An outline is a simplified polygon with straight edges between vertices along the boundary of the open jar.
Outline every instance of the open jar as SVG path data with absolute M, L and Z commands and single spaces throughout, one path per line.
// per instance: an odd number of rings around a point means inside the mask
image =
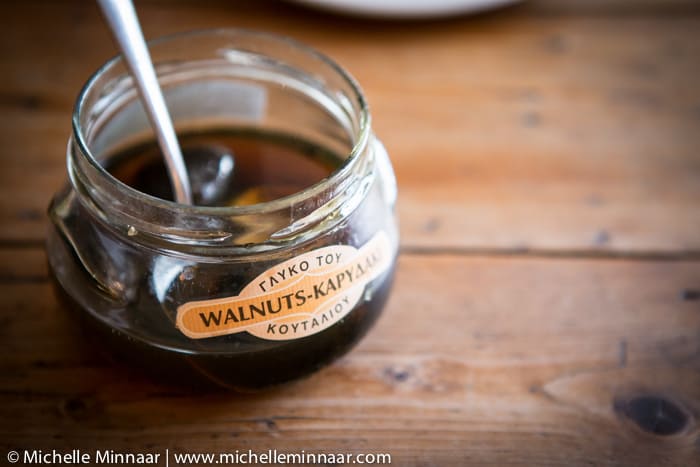
M 357 83 L 330 59 L 290 39 L 243 30 L 214 30 L 179 35 L 151 42 L 150 50 L 181 144 L 225 145 L 233 156 L 213 169 L 233 171 L 231 195 L 223 206 L 188 206 L 168 200 L 155 159 L 159 159 L 146 116 L 121 58 L 112 59 L 87 81 L 77 100 L 66 160 L 70 183 L 54 197 L 49 209 L 51 221 L 47 242 L 49 263 L 57 288 L 88 325 L 87 329 L 117 355 L 187 384 L 200 380 L 238 389 L 254 389 L 287 381 L 313 372 L 348 351 L 366 333 L 381 312 L 391 286 L 398 245 L 395 211 L 396 183 L 387 153 L 371 131 L 368 107 Z

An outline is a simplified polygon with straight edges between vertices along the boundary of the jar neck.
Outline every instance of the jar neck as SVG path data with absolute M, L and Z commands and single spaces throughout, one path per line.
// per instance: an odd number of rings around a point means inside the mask
M 73 188 L 84 207 L 99 220 L 133 242 L 149 244 L 155 247 L 179 250 L 197 250 L 215 247 L 265 251 L 284 247 L 310 239 L 332 229 L 349 215 L 365 197 L 374 178 L 374 135 L 360 142 L 354 156 L 328 178 L 304 191 L 269 202 L 249 206 L 219 207 L 190 206 L 156 198 L 131 188 L 94 166 L 89 157 L 71 138 L 68 153 L 68 172 Z
M 327 178 L 304 190 L 286 197 L 250 206 L 218 207 L 189 206 L 153 197 L 138 191 L 116 179 L 103 167 L 105 154 L 149 130 L 131 80 L 120 58 L 111 60 L 89 80 L 78 98 L 73 118 L 73 134 L 68 149 L 68 170 L 71 182 L 81 202 L 91 214 L 130 241 L 200 254 L 222 248 L 267 251 L 299 243 L 331 229 L 345 218 L 366 195 L 374 175 L 374 138 L 371 133 L 369 114 L 360 88 L 352 78 L 328 58 L 295 42 L 266 34 L 237 30 L 218 30 L 173 36 L 148 44 L 176 129 L 202 128 L 214 121 L 216 126 L 270 128 L 302 137 L 338 153 L 345 151 L 345 159 L 339 168 Z

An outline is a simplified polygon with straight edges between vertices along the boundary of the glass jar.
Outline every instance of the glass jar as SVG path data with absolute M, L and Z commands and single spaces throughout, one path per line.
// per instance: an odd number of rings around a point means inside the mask
M 213 30 L 178 35 L 152 42 L 149 47 L 178 134 L 212 128 L 252 129 L 291 135 L 343 156 L 343 161 L 331 175 L 305 189 L 271 201 L 244 206 L 188 206 L 145 194 L 116 179 L 105 167 L 124 148 L 153 137 L 130 77 L 120 57 L 111 60 L 90 78 L 79 95 L 73 117 L 73 134 L 68 143 L 67 166 L 70 183 L 53 198 L 49 211 L 51 222 L 47 242 L 48 260 L 59 292 L 88 324 L 87 330 L 117 356 L 135 361 L 150 372 L 160 373 L 187 385 L 202 380 L 237 389 L 253 389 L 280 383 L 311 373 L 347 352 L 366 333 L 383 309 L 392 281 L 398 245 L 395 211 L 396 183 L 387 153 L 371 131 L 369 110 L 358 84 L 337 64 L 314 50 L 286 38 L 243 30 Z

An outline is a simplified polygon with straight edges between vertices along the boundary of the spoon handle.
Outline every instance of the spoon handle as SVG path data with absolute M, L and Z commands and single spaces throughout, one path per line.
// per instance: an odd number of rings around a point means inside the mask
M 192 195 L 189 179 L 175 131 L 163 97 L 149 53 L 146 45 L 134 7 L 131 0 L 98 0 L 104 16 L 122 52 L 129 70 L 134 79 L 147 115 L 156 134 L 161 150 L 165 156 L 165 160 L 176 201 L 185 204 L 192 204 Z

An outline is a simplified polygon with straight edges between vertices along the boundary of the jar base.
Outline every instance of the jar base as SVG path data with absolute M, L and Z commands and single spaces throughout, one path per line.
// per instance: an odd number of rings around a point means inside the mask
M 278 346 L 268 347 L 263 350 L 238 353 L 210 353 L 180 352 L 161 347 L 132 337 L 95 317 L 90 311 L 83 308 L 67 293 L 52 273 L 51 277 L 56 295 L 63 307 L 74 315 L 93 346 L 114 363 L 138 370 L 148 378 L 160 383 L 196 390 L 226 389 L 244 393 L 248 393 L 276 387 L 306 377 L 327 366 L 353 348 L 374 324 L 383 309 L 393 282 L 394 273 L 393 269 L 380 279 L 382 285 L 376 289 L 371 300 L 360 305 L 342 320 L 326 330 L 304 338 L 280 342 Z

